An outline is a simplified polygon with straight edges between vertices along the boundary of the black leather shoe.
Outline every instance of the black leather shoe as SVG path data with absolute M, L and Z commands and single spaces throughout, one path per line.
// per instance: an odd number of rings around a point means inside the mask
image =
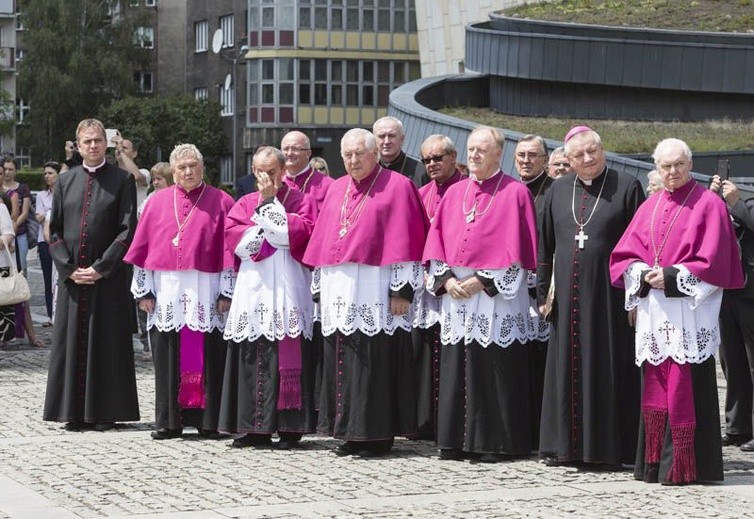
M 540 460 L 540 462 L 547 466 L 551 467 L 562 466 L 566 464 L 566 462 L 558 460 L 558 458 L 554 456 L 546 456 Z
M 64 429 L 67 431 L 75 432 L 82 431 L 88 428 L 88 424 L 81 422 L 69 422 L 64 425 Z
M 725 433 L 722 437 L 722 446 L 741 446 L 752 439 L 752 434 L 733 434 Z
M 254 434 L 250 433 L 241 437 L 234 439 L 230 446 L 233 448 L 245 448 L 247 447 L 262 448 L 272 447 L 271 435 Z
M 199 437 L 206 439 L 213 440 L 217 440 L 226 438 L 226 435 L 221 433 L 216 430 L 209 430 L 198 427 L 197 426 L 197 430 Z
M 754 440 L 748 440 L 750 441 L 744 443 L 740 445 L 740 450 L 746 452 L 754 452 Z
M 155 440 L 162 440 L 178 438 L 182 435 L 182 429 L 159 429 L 151 433 L 151 438 Z
M 446 460 L 463 460 L 463 451 L 459 449 L 439 449 L 439 459 Z
M 99 422 L 94 424 L 93 423 L 92 429 L 96 431 L 103 432 L 110 430 L 116 427 L 116 426 L 115 422 Z
M 281 439 L 274 445 L 276 449 L 281 450 L 288 450 L 295 449 L 299 447 L 299 441 L 290 440 L 286 439 Z
M 486 453 L 481 455 L 478 459 L 478 463 L 497 463 L 503 460 L 503 456 L 498 454 L 492 453 Z
M 339 456 L 345 456 L 354 455 L 360 452 L 363 448 L 356 442 L 351 442 L 347 441 L 334 449 L 335 454 Z

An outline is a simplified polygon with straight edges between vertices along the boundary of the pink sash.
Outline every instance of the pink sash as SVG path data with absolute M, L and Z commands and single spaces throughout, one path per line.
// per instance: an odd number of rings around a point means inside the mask
M 278 367 L 280 380 L 279 387 L 279 396 L 276 409 L 281 410 L 302 409 L 301 380 L 302 365 L 301 344 L 301 337 L 293 338 L 285 336 L 282 340 L 278 341 Z
M 192 331 L 185 325 L 179 332 L 179 345 L 180 381 L 178 397 L 178 403 L 181 408 L 205 408 L 204 377 L 204 333 L 197 331 Z

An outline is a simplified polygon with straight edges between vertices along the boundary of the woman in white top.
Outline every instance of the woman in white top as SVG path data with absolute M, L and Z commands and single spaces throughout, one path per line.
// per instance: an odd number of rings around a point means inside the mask
M 53 299 L 52 294 L 52 259 L 49 250 L 49 244 L 45 239 L 43 225 L 45 221 L 46 215 L 52 208 L 52 192 L 60 171 L 60 164 L 53 161 L 46 162 L 43 169 L 44 177 L 45 189 L 39 192 L 36 197 L 35 212 L 35 220 L 42 225 L 39 226 L 37 241 L 37 249 L 44 280 L 45 294 L 45 301 L 48 318 L 48 322 L 43 324 L 44 327 L 52 326 L 52 320 L 53 310 L 52 303 Z
M 0 241 L 0 277 L 7 277 L 10 272 L 11 262 L 13 257 L 15 233 L 13 227 L 13 222 L 10 215 L 10 198 L 4 194 L 0 194 L 2 201 L 0 204 L 0 234 L 3 238 Z M 0 349 L 5 349 L 8 341 L 14 338 L 15 332 L 14 305 L 9 305 L 5 306 L 0 306 Z

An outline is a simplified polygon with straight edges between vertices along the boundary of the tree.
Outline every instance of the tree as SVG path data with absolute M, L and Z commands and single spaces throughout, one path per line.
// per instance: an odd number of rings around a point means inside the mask
M 197 100 L 192 96 L 185 94 L 176 95 L 144 98 L 131 97 L 116 101 L 99 112 L 98 116 L 107 126 L 118 129 L 123 137 L 133 141 L 139 150 L 139 163 L 151 165 L 158 160 L 158 151 L 161 155 L 161 160 L 167 161 L 170 153 L 177 143 L 194 143 L 203 154 L 207 174 L 213 184 L 218 184 L 219 174 L 218 165 L 219 157 L 227 153 L 227 140 L 223 131 L 220 103 L 213 100 Z
M 146 68 L 150 60 L 149 51 L 134 44 L 134 35 L 143 18 L 127 2 L 114 0 L 19 0 L 19 9 L 24 15 L 24 59 L 19 63 L 18 84 L 19 97 L 28 101 L 30 108 L 27 125 L 19 131 L 19 140 L 30 148 L 33 162 L 38 162 L 60 154 L 65 141 L 74 138 L 76 125 L 81 119 L 95 115 L 100 108 L 136 91 L 133 75 L 134 71 Z

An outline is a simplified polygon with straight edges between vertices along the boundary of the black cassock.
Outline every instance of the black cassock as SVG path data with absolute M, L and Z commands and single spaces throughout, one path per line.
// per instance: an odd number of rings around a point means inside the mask
M 132 271 L 122 260 L 128 249 L 135 230 L 135 184 L 132 175 L 108 163 L 89 174 L 79 165 L 59 177 L 54 189 L 50 228 L 51 236 L 50 251 L 59 275 L 55 325 L 53 333 L 43 419 L 50 421 L 90 423 L 139 420 L 132 337 L 136 327 L 135 308 L 130 290 Z M 78 285 L 67 279 L 78 267 L 92 267 L 104 277 L 92 285 Z
M 644 199 L 643 189 L 635 178 L 609 169 L 588 186 L 572 174 L 555 180 L 545 196 L 544 210 L 538 223 L 539 241 L 537 278 L 539 304 L 544 303 L 554 265 L 555 299 L 545 373 L 540 434 L 540 456 L 555 456 L 562 461 L 579 461 L 610 464 L 633 463 L 636 449 L 640 402 L 640 372 L 634 362 L 634 330 L 629 326 L 624 305 L 624 290 L 610 286 L 609 255 Z M 581 222 L 587 222 L 583 231 L 588 237 L 582 250 L 575 236 L 580 232 L 573 215 Z M 589 219 L 604 181 L 604 188 L 593 216 Z

